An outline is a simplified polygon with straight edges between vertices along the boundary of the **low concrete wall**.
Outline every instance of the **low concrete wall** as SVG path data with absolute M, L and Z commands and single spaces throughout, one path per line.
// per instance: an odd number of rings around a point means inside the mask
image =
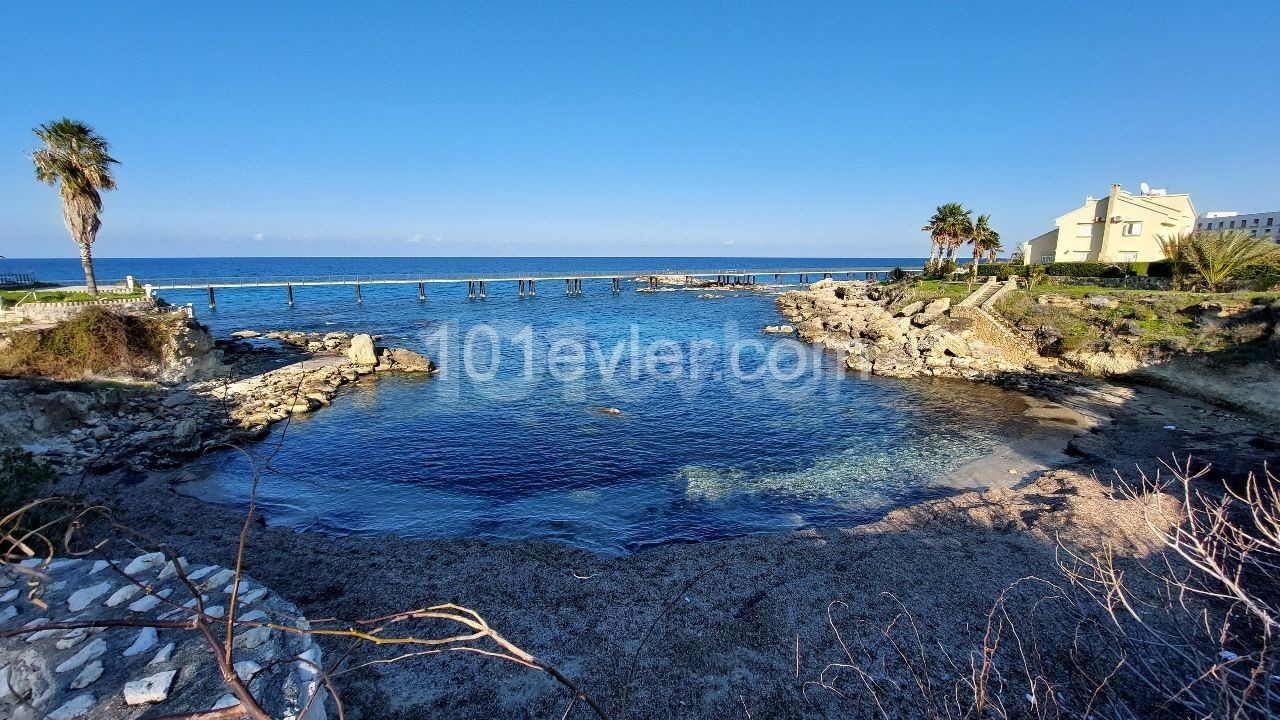
M 25 303 L 0 311 L 0 320 L 12 322 L 35 322 L 39 323 L 58 322 L 71 318 L 92 307 L 106 307 L 119 312 L 139 313 L 154 310 L 157 305 L 154 299 L 105 299 L 94 301 L 39 303 L 33 302 Z

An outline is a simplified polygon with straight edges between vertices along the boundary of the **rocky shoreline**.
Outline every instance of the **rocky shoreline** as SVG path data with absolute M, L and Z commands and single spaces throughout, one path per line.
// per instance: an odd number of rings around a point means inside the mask
M 851 370 L 889 377 L 904 378 L 931 376 L 971 379 L 989 379 L 999 374 L 1022 373 L 1027 370 L 1027 357 L 1012 357 L 1007 349 L 985 339 L 979 325 L 985 318 L 958 312 L 946 297 L 926 303 L 918 301 L 893 309 L 900 295 L 880 284 L 855 281 L 840 282 L 827 279 L 812 284 L 807 290 L 785 292 L 775 299 L 780 313 L 793 323 L 800 340 L 820 345 L 841 355 L 844 364 Z M 785 333 L 784 326 L 769 326 L 764 332 Z
M 21 447 L 65 476 L 107 473 L 119 468 L 138 475 L 155 468 L 170 468 L 213 448 L 264 438 L 271 424 L 327 406 L 344 385 L 372 380 L 387 372 L 431 373 L 436 369 L 430 360 L 408 349 L 379 347 L 368 334 L 239 331 L 226 342 L 184 340 L 184 351 L 175 355 L 180 365 L 153 368 L 150 376 L 181 379 L 167 383 L 132 379 L 116 379 L 67 383 L 22 379 L 0 380 L 0 445 Z

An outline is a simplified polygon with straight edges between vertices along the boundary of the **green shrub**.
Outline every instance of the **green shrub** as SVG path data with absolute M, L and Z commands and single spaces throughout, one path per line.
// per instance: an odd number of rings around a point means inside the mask
M 1174 276 L 1175 268 L 1174 263 L 1167 260 L 1148 263 L 1147 275 L 1151 277 L 1171 278 Z
M 1102 277 L 1104 272 L 1110 268 L 1116 267 L 1115 263 L 1091 262 L 1061 262 L 1047 264 L 1043 266 L 1046 275 L 1060 277 Z
M 1241 288 L 1254 291 L 1266 291 L 1280 285 L 1280 267 L 1272 265 L 1257 265 L 1237 271 L 1231 277 Z

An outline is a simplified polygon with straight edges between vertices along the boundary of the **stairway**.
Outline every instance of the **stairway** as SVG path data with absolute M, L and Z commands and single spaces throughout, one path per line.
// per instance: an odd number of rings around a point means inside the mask
M 993 275 L 989 280 L 963 300 L 959 304 L 964 307 L 981 307 L 997 293 L 1001 289 L 1001 285 Z

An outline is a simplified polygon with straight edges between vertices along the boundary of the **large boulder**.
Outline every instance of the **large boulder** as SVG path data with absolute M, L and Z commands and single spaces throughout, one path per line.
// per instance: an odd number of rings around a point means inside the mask
M 925 305 L 924 301 L 915 301 L 903 307 L 897 311 L 896 315 L 900 317 L 910 317 L 918 313 L 923 309 Z
M 375 350 L 372 337 L 366 333 L 359 333 L 352 336 L 347 354 L 352 363 L 364 366 L 375 366 L 378 362 L 378 357 Z
M 400 348 L 383 349 L 379 359 L 378 370 L 390 370 L 402 372 L 431 372 L 436 368 L 431 360 L 411 350 Z
M 929 302 L 919 314 L 915 315 L 912 319 L 912 323 L 921 327 L 927 326 L 948 312 L 950 308 L 950 298 L 941 298 Z

